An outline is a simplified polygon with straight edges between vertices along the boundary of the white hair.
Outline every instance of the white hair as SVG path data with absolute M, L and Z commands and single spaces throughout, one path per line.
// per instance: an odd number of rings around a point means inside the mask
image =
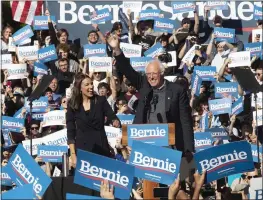
M 159 67 L 161 74 L 162 75 L 164 75 L 165 70 L 166 66 L 158 60 L 156 59 L 157 60 L 153 60 L 147 63 L 147 65 L 145 67 L 145 74 L 147 69 L 147 68 L 150 64 L 157 63 L 157 64 Z

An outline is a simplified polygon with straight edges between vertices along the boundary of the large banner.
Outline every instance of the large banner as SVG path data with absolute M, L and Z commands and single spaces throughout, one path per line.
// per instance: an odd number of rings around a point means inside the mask
M 103 33 L 111 30 L 113 23 L 120 20 L 118 14 L 119 8 L 122 8 L 123 1 L 52 1 L 48 1 L 48 7 L 51 15 L 54 15 L 57 20 L 57 24 L 58 28 L 65 28 L 69 31 L 70 39 L 73 40 L 80 39 L 81 44 L 87 44 L 87 33 L 93 29 L 91 25 L 90 17 L 95 10 L 99 10 L 107 8 L 112 16 L 112 20 L 99 24 L 99 27 Z M 223 19 L 231 19 L 223 26 L 226 28 L 236 29 L 236 33 L 241 40 L 242 41 L 247 41 L 252 28 L 256 27 L 256 21 L 254 18 L 254 11 L 255 5 L 260 5 L 260 1 L 256 2 L 252 1 L 228 1 L 227 4 L 228 10 L 222 10 L 218 9 L 209 11 L 209 24 L 213 27 L 212 21 L 216 14 L 223 17 Z M 183 18 L 186 17 L 193 19 L 194 15 L 194 12 L 178 13 L 173 14 L 173 9 L 171 5 L 171 1 L 142 1 L 142 10 L 153 9 L 160 10 L 160 14 L 164 14 L 164 17 L 174 21 L 175 28 L 179 28 Z M 200 18 L 204 15 L 204 7 L 207 3 L 207 1 L 201 1 L 199 2 L 195 2 Z M 133 23 L 136 23 L 141 9 L 132 9 L 136 12 L 132 12 Z

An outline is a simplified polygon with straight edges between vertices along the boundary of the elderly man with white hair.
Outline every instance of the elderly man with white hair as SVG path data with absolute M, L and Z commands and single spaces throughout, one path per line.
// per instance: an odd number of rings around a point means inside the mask
M 190 157 L 194 151 L 194 139 L 190 105 L 186 90 L 180 84 L 169 82 L 164 79 L 164 66 L 157 60 L 150 62 L 145 68 L 145 75 L 142 75 L 135 71 L 130 64 L 130 60 L 126 58 L 120 49 L 120 44 L 118 38 L 112 35 L 108 39 L 108 43 L 113 50 L 113 54 L 116 60 L 116 67 L 136 88 L 140 93 L 140 98 L 138 104 L 137 110 L 133 124 L 154 123 L 175 123 L 176 131 L 176 149 L 184 152 L 187 157 Z

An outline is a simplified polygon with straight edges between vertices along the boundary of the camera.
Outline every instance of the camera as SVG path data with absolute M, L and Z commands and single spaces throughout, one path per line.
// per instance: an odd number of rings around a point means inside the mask
M 172 62 L 172 56 L 167 52 L 165 52 L 165 53 L 158 56 L 159 61 L 162 62 L 169 63 L 167 62 Z

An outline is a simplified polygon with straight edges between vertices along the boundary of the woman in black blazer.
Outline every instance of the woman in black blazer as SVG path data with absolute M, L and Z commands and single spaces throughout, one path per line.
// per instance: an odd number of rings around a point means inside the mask
M 80 149 L 98 154 L 105 156 L 110 157 L 110 150 L 108 142 L 104 128 L 105 119 L 112 122 L 112 125 L 117 128 L 120 128 L 120 123 L 117 117 L 114 113 L 107 101 L 105 97 L 99 96 L 94 95 L 92 79 L 88 76 L 81 73 L 78 73 L 75 78 L 74 86 L 72 90 L 72 94 L 70 99 L 68 105 L 66 116 L 67 134 L 71 157 L 72 163 L 75 168 L 76 164 L 76 149 Z

